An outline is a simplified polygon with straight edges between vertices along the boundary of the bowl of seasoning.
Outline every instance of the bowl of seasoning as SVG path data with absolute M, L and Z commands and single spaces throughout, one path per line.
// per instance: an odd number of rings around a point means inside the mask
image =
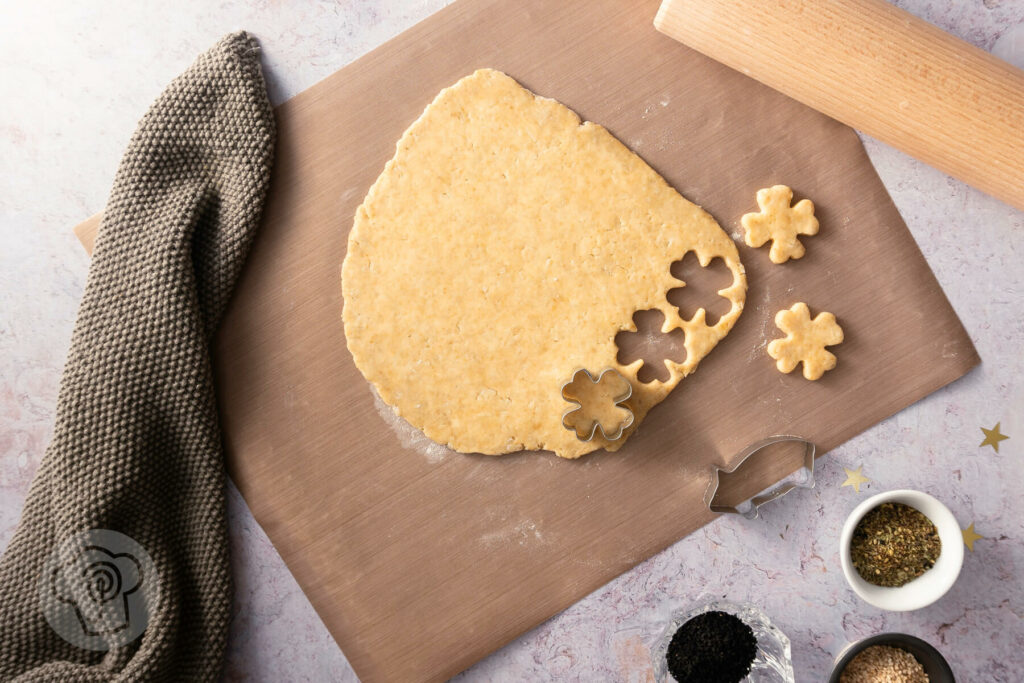
M 711 601 L 692 608 L 674 612 L 651 654 L 656 683 L 686 682 L 717 683 L 739 683 L 745 681 L 780 683 L 793 683 L 795 679 L 791 659 L 791 646 L 788 637 L 772 623 L 764 612 L 752 604 Z
M 837 659 L 828 683 L 874 683 L 880 681 L 899 681 L 903 683 L 956 683 L 949 665 L 940 653 L 926 641 L 909 635 L 897 633 L 884 633 L 864 639 L 847 647 Z
M 894 490 L 870 497 L 855 508 L 843 526 L 840 543 L 840 553 L 843 572 L 849 584 L 862 599 L 878 608 L 894 611 L 908 611 L 922 608 L 935 602 L 950 589 L 958 577 L 964 558 L 962 535 L 959 524 L 949 509 L 934 497 L 922 492 L 910 490 Z

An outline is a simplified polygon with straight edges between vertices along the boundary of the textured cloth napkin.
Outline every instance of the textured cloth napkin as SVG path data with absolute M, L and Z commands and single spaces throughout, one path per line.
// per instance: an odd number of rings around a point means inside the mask
M 208 348 L 242 266 L 258 223 L 270 175 L 275 129 L 254 39 L 242 32 L 222 39 L 167 88 L 140 122 L 121 163 L 101 225 L 60 388 L 54 436 L 31 487 L 19 527 L 0 562 L 0 678 L 38 681 L 215 680 L 220 674 L 232 603 L 226 530 L 223 459 Z

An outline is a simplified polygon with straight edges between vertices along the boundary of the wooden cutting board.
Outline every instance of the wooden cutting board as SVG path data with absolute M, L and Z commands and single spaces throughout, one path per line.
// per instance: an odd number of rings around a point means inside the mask
M 745 445 L 774 432 L 804 435 L 826 451 L 965 373 L 979 361 L 976 352 L 878 178 L 853 131 L 657 33 L 652 26 L 658 0 L 461 0 L 280 106 L 277 160 L 263 225 L 215 346 L 215 369 L 230 471 L 245 499 L 363 681 L 441 680 L 459 671 L 710 520 L 702 499 L 713 463 L 724 465 Z M 354 211 L 394 150 L 396 140 L 439 90 L 480 67 L 500 68 L 540 95 L 556 98 L 586 118 L 602 124 L 735 235 L 741 214 L 755 209 L 756 189 L 785 182 L 816 203 L 822 227 L 803 260 L 772 266 L 765 250 L 739 249 L 751 283 L 745 312 L 731 333 L 648 419 L 622 451 L 565 462 L 546 452 L 493 457 L 455 454 L 431 445 L 376 401 L 345 348 L 339 275 Z M 846 332 L 838 367 L 816 383 L 778 373 L 764 351 L 775 312 L 800 300 L 835 313 Z M 779 456 L 756 463 L 742 476 L 747 496 L 792 470 L 796 461 Z M 78 228 L 87 243 L 96 221 Z

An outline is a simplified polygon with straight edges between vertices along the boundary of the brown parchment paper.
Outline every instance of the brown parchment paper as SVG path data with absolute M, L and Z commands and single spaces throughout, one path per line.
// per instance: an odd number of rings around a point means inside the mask
M 773 433 L 794 433 L 814 440 L 823 452 L 962 375 L 979 359 L 852 130 L 657 33 L 651 25 L 659 0 L 461 0 L 279 107 L 277 160 L 265 220 L 216 343 L 215 370 L 230 470 L 240 491 L 363 681 L 443 680 L 712 519 L 702 502 L 712 463 L 725 465 L 744 445 Z M 750 282 L 746 309 L 733 331 L 647 420 L 618 454 L 595 453 L 573 462 L 534 452 L 497 458 L 447 453 L 383 411 L 346 350 L 341 319 L 340 267 L 354 211 L 394 150 L 395 141 L 439 91 L 480 66 L 503 70 L 537 93 L 555 98 L 609 130 L 736 236 L 740 215 L 756 209 L 755 190 L 782 182 L 815 202 L 822 231 L 807 241 L 807 257 L 778 267 L 769 262 L 766 249 L 739 248 Z M 763 346 L 776 335 L 773 314 L 799 300 L 836 314 L 845 332 L 838 367 L 816 382 L 778 373 Z M 800 460 L 791 456 L 759 461 L 733 477 L 749 495 L 787 474 Z M 94 223 L 78 228 L 87 243 Z

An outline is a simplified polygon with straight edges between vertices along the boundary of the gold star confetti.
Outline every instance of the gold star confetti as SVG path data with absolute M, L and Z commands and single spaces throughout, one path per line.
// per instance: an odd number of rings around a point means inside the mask
M 978 447 L 991 446 L 997 453 L 999 450 L 999 442 L 1008 439 L 1009 437 L 1001 433 L 1000 430 L 1001 422 L 997 422 L 995 426 L 991 429 L 980 428 L 985 435 L 985 438 Z
M 976 533 L 974 527 L 975 525 L 973 521 L 970 526 L 962 530 L 963 539 L 965 544 L 970 551 L 973 552 L 974 548 L 973 549 L 974 542 L 986 538 L 983 536 Z
M 862 466 L 854 470 L 844 468 L 847 478 L 840 487 L 850 486 L 854 487 L 855 491 L 859 494 L 861 485 L 872 481 L 862 474 Z

